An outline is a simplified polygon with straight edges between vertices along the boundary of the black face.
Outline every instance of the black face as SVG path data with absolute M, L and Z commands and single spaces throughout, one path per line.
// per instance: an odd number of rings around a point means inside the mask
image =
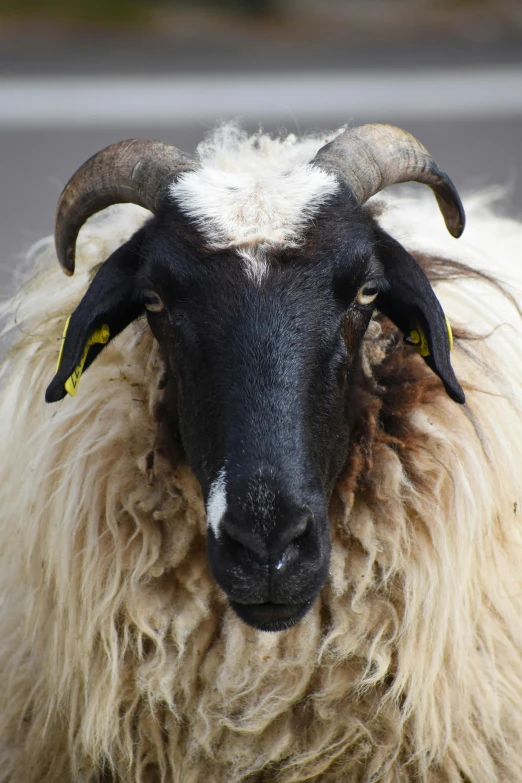
M 182 440 L 190 463 L 203 488 L 208 511 L 208 553 L 213 574 L 239 616 L 259 629 L 274 630 L 290 626 L 306 614 L 328 575 L 330 548 L 327 502 L 334 483 L 346 458 L 352 412 L 350 390 L 358 365 L 358 348 L 373 311 L 372 301 L 383 282 L 383 266 L 373 254 L 373 233 L 364 220 L 345 228 L 338 247 L 322 254 L 316 244 L 269 260 L 262 280 L 253 279 L 247 263 L 234 252 L 196 256 L 174 236 L 170 222 L 159 220 L 144 247 L 145 262 L 138 278 L 151 328 L 163 348 L 169 367 L 169 393 L 176 398 Z M 352 249 L 347 259 L 344 244 Z
M 439 375 L 455 400 L 462 393 L 451 370 L 444 317 L 427 279 L 411 257 L 359 209 L 348 212 L 346 204 L 334 205 L 313 223 L 303 247 L 269 258 L 263 279 L 252 279 L 247 263 L 234 252 L 210 253 L 202 247 L 201 238 L 170 205 L 113 255 L 101 268 L 73 316 L 64 346 L 62 365 L 47 391 L 48 402 L 64 397 L 63 384 L 73 370 L 94 327 L 108 322 L 112 337 L 145 309 L 149 324 L 162 349 L 170 372 L 166 393 L 177 410 L 182 440 L 190 464 L 201 484 L 208 511 L 208 553 L 212 572 L 238 615 L 250 625 L 266 631 L 288 628 L 304 616 L 321 590 L 329 570 L 330 542 L 327 509 L 329 496 L 346 459 L 352 422 L 356 412 L 352 391 L 359 368 L 359 347 L 376 304 L 404 331 L 422 325 L 432 351 L 426 360 Z

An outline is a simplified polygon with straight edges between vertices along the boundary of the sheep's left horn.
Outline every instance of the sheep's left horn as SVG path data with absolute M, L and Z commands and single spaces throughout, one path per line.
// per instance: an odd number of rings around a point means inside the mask
M 439 169 L 424 146 L 409 133 L 391 125 L 369 124 L 347 130 L 319 150 L 312 163 L 340 176 L 349 187 L 360 206 L 381 190 L 393 184 L 410 181 L 422 182 L 432 188 L 449 232 L 455 237 L 459 237 L 464 230 L 465 214 L 459 195 L 449 177 Z
M 134 139 L 110 145 L 93 156 L 82 165 L 67 183 L 58 201 L 55 223 L 55 242 L 58 259 L 63 270 L 68 275 L 73 275 L 75 264 L 75 245 L 80 228 L 91 215 L 115 203 L 131 202 L 156 212 L 169 186 L 181 172 L 194 167 L 194 159 L 171 146 L 158 141 Z

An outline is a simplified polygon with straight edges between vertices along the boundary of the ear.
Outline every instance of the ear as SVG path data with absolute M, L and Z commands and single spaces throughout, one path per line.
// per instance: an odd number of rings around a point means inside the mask
M 412 256 L 396 241 L 381 229 L 377 229 L 377 250 L 379 258 L 384 266 L 388 283 L 387 289 L 379 294 L 375 302 L 375 307 L 388 317 L 404 334 L 407 342 L 418 346 L 418 350 L 428 365 L 441 379 L 447 393 L 455 402 L 465 403 L 465 395 L 458 382 L 450 362 L 451 336 L 451 329 L 440 304 L 426 275 Z
M 55 376 L 46 390 L 45 398 L 47 402 L 55 402 L 64 398 L 67 392 L 74 395 L 83 369 L 88 367 L 107 343 L 144 312 L 144 305 L 139 301 L 134 281 L 141 262 L 140 249 L 144 231 L 140 229 L 131 239 L 112 254 L 101 266 L 78 306 L 67 322 Z

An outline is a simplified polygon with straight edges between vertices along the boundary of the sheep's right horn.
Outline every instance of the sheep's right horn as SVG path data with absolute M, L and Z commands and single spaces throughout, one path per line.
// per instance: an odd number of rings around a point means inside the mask
M 112 144 L 91 157 L 79 168 L 66 185 L 58 201 L 55 223 L 55 242 L 58 259 L 63 270 L 68 275 L 73 275 L 75 266 L 75 245 L 80 228 L 91 215 L 113 204 L 127 202 L 134 203 L 156 212 L 169 186 L 183 171 L 193 168 L 195 163 L 193 158 L 181 152 L 175 147 L 157 141 L 134 139 Z
M 465 223 L 465 213 L 459 196 L 451 180 L 435 163 L 428 151 L 414 136 L 394 126 L 381 124 L 369 124 L 348 129 L 318 151 L 312 163 L 337 175 L 348 185 L 357 203 L 362 206 L 372 195 L 393 184 L 411 181 L 423 182 L 433 190 L 449 232 L 455 237 L 461 236 Z

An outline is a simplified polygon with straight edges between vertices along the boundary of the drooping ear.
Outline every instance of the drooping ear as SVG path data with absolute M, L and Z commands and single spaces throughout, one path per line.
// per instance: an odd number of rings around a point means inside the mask
M 380 293 L 375 301 L 375 306 L 393 322 L 404 334 L 406 342 L 416 345 L 419 352 L 429 366 L 441 379 L 447 393 L 455 402 L 465 403 L 465 395 L 456 377 L 450 361 L 451 338 L 451 329 L 440 304 L 426 275 L 416 261 L 400 244 L 381 229 L 377 229 L 377 251 L 380 261 L 384 265 L 388 286 L 386 290 Z
M 55 402 L 64 398 L 67 392 L 74 395 L 83 369 L 87 369 L 107 343 L 144 312 L 144 305 L 138 298 L 135 286 L 135 278 L 141 262 L 141 257 L 139 252 L 144 232 L 141 228 L 132 238 L 118 249 L 102 264 L 78 306 L 67 322 L 55 376 L 46 390 L 45 398 L 47 402 Z

